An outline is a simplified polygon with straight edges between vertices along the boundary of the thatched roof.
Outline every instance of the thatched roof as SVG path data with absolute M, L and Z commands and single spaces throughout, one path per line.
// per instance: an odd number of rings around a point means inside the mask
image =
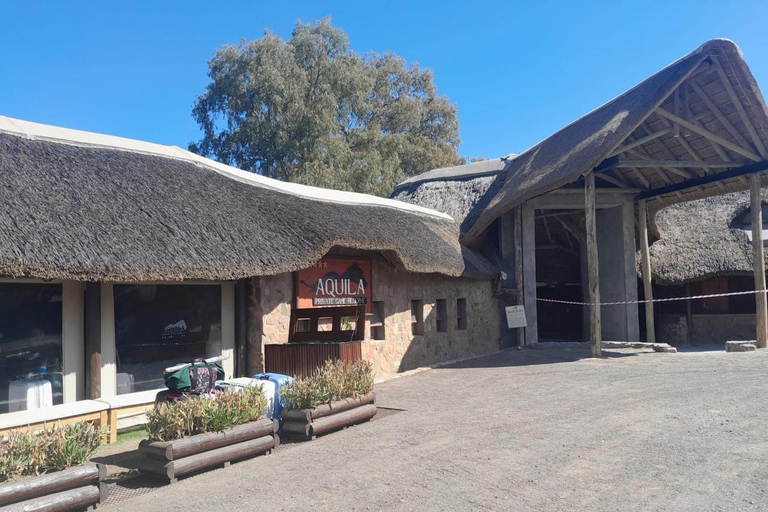
M 743 225 L 750 223 L 750 198 L 748 192 L 739 192 L 668 206 L 657 213 L 656 222 L 661 238 L 653 243 L 650 248 L 653 280 L 659 284 L 678 284 L 716 276 L 752 274 L 752 245 Z M 762 194 L 763 204 L 768 203 L 768 190 L 763 189 Z
M 122 281 L 177 280 L 225 280 L 295 271 L 312 265 L 334 246 L 382 252 L 409 271 L 471 277 L 494 277 L 498 272 L 485 258 L 460 246 L 458 224 L 445 214 L 391 200 L 279 182 L 232 168 L 176 148 L 0 118 L 0 275 L 35 278 Z
M 504 182 L 502 174 L 512 157 L 501 159 L 493 159 L 455 167 L 434 170 L 414 177 L 398 185 L 390 197 L 408 203 L 433 209 L 449 215 L 461 224 L 462 232 L 469 228 L 477 219 L 489 202 L 501 188 Z
M 652 212 L 673 203 L 744 189 L 747 181 L 737 176 L 683 191 L 667 189 L 689 181 L 750 163 L 768 160 L 768 109 L 753 77 L 735 44 L 726 40 L 713 40 L 660 71 L 625 93 L 562 129 L 512 160 L 505 170 L 505 183 L 461 239 L 470 245 L 478 242 L 484 230 L 499 216 L 526 200 L 573 183 L 595 169 L 602 186 L 627 188 L 658 195 L 649 206 Z

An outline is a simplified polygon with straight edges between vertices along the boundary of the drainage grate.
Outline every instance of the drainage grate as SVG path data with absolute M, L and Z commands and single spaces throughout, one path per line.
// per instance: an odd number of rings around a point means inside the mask
M 125 478 L 109 485 L 109 494 L 107 500 L 101 505 L 106 505 L 122 503 L 138 496 L 151 492 L 164 486 L 164 483 L 143 475 Z

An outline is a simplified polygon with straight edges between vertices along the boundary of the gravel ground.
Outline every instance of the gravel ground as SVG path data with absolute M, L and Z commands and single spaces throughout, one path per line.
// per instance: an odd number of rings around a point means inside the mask
M 350 510 L 691 510 L 768 510 L 768 410 L 766 406 L 768 350 L 746 353 L 705 352 L 670 354 L 615 352 L 601 360 L 587 359 L 583 350 L 548 350 L 511 351 L 378 384 L 378 405 L 405 410 L 373 422 L 219 470 L 192 477 L 121 504 L 103 508 L 107 512 L 218 510 L 222 511 L 293 510 L 345 511 Z

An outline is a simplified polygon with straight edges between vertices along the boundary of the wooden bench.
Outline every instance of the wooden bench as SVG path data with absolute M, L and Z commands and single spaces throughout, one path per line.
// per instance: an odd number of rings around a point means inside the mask
M 119 417 L 143 412 L 154 407 L 155 400 L 157 393 L 163 389 L 152 390 L 133 393 L 98 399 L 97 401 L 102 403 L 108 408 L 107 412 L 108 416 L 107 423 L 109 427 L 108 443 L 114 443 L 117 439 L 117 433 Z
M 40 430 L 53 424 L 65 425 L 85 421 L 89 421 L 101 427 L 108 425 L 108 405 L 102 402 L 94 400 L 84 400 L 69 404 L 62 404 L 44 408 L 14 412 L 0 415 L 0 436 L 6 436 L 12 431 L 30 431 Z

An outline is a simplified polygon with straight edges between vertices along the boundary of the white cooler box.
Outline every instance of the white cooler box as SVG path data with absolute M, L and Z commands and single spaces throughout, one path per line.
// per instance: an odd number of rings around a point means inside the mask
M 9 412 L 14 412 L 49 407 L 53 405 L 53 399 L 52 386 L 50 381 L 42 379 L 24 379 L 12 381 L 9 386 Z
M 274 382 L 246 377 L 242 377 L 216 382 L 216 387 L 222 389 L 237 389 L 247 387 L 260 387 L 267 400 L 267 405 L 265 413 L 265 416 L 272 419 L 274 414 L 274 407 L 276 391 L 276 386 Z

